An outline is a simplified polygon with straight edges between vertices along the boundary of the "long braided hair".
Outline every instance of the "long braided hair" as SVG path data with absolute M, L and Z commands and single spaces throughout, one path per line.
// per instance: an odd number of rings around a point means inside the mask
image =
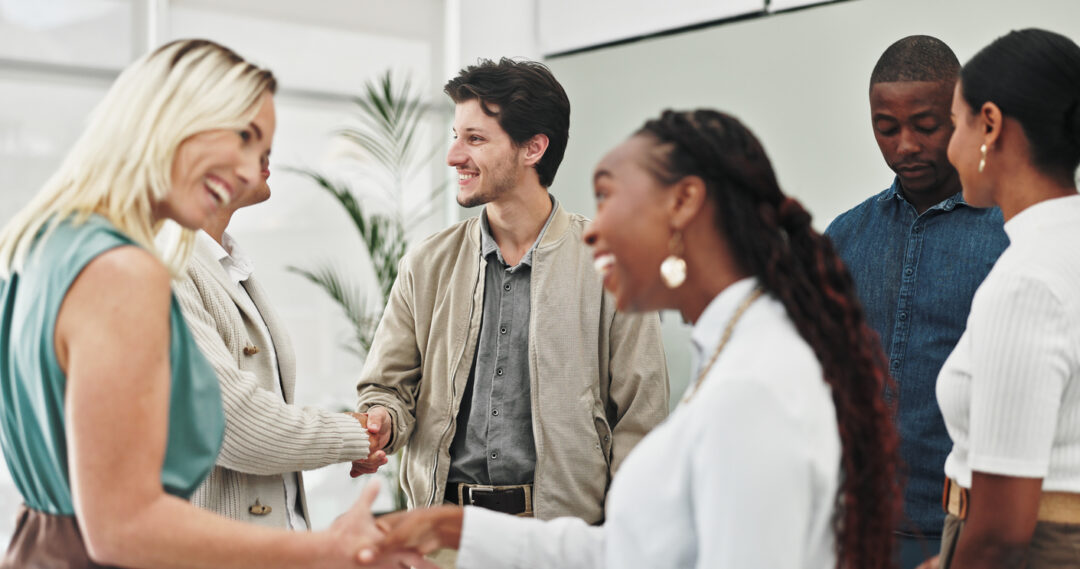
M 834 520 L 838 567 L 865 569 L 892 568 L 892 533 L 901 511 L 901 493 L 896 477 L 898 441 L 890 410 L 882 397 L 884 388 L 892 388 L 878 338 L 867 325 L 849 273 L 836 254 L 830 241 L 812 228 L 810 215 L 797 201 L 782 194 L 766 152 L 753 134 L 734 117 L 712 110 L 668 111 L 648 122 L 635 134 L 652 137 L 658 142 L 659 161 L 650 170 L 661 183 L 672 184 L 691 174 L 706 181 L 708 197 L 716 207 L 716 222 L 740 267 L 755 276 L 767 292 L 781 301 L 801 336 L 810 344 L 822 366 L 824 378 L 831 388 L 842 445 L 842 482 L 836 500 Z

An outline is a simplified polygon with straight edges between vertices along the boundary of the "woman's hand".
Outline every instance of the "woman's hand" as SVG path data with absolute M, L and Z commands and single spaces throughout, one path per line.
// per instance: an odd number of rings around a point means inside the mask
M 380 485 L 376 479 L 364 486 L 360 497 L 351 508 L 335 520 L 328 531 L 334 538 L 335 543 L 351 549 L 351 554 L 362 567 L 382 569 L 396 569 L 412 567 L 418 569 L 439 569 L 438 566 L 423 558 L 421 554 L 406 548 L 377 548 L 376 544 L 384 537 L 384 532 L 377 524 L 371 513 L 371 507 L 378 494 Z
M 375 524 L 386 534 L 377 546 L 380 551 L 399 551 L 406 550 L 417 551 L 425 555 L 443 548 L 457 549 L 460 544 L 464 509 L 457 506 L 441 506 L 389 514 L 379 517 Z

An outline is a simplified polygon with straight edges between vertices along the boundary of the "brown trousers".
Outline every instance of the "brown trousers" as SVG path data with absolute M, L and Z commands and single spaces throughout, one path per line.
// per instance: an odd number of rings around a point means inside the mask
M 1075 568 L 1080 566 L 1080 525 L 1047 522 L 1039 521 L 1026 554 L 1024 566 L 1027 569 Z M 946 518 L 941 542 L 940 569 L 949 569 L 959 537 L 966 522 L 949 513 Z
M 110 569 L 94 562 L 90 559 L 77 524 L 74 517 L 47 514 L 21 505 L 17 517 L 15 531 L 7 551 L 0 563 L 0 569 Z

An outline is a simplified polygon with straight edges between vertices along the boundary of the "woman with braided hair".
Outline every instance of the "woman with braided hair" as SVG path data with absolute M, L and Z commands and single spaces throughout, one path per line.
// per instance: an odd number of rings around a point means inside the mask
M 589 527 L 578 520 L 526 521 L 472 508 L 440 507 L 383 519 L 388 535 L 380 547 L 459 548 L 458 567 L 601 568 L 891 568 L 892 531 L 901 504 L 895 469 L 898 440 L 881 394 L 888 380 L 878 342 L 864 321 L 849 276 L 827 240 L 811 228 L 809 213 L 780 190 L 769 160 L 754 135 L 733 117 L 708 109 L 689 112 L 666 112 L 602 158 L 593 176 L 598 212 L 584 239 L 595 250 L 597 267 L 620 310 L 678 309 L 694 327 L 692 338 L 701 364 L 678 409 L 631 452 L 612 484 L 604 527 Z

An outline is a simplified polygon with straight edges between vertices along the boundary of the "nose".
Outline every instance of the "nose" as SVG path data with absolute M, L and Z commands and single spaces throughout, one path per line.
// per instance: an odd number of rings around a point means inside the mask
M 461 165 L 467 161 L 467 157 L 462 147 L 462 141 L 459 138 L 451 143 L 447 153 L 446 162 L 449 166 L 453 167 Z
M 596 230 L 596 225 L 595 221 L 590 221 L 587 225 L 583 234 L 583 240 L 585 244 L 594 248 L 598 240 L 598 234 Z
M 900 134 L 897 152 L 905 156 L 919 153 L 921 150 L 921 145 L 916 134 L 909 129 L 903 127 Z

